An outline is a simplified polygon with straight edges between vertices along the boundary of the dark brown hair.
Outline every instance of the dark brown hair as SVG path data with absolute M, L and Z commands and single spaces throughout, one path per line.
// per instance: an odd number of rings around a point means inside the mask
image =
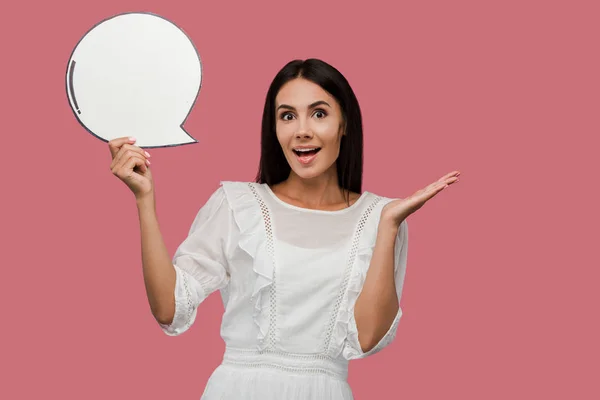
M 346 78 L 335 68 L 323 61 L 316 59 L 294 60 L 285 65 L 276 75 L 267 92 L 262 121 L 261 138 L 261 154 L 258 172 L 256 178 L 257 183 L 267 183 L 270 187 L 287 179 L 291 170 L 276 136 L 276 120 L 275 99 L 282 86 L 293 79 L 301 77 L 318 85 L 336 99 L 340 106 L 345 126 L 345 134 L 341 140 L 339 157 L 336 161 L 338 180 L 340 187 L 349 191 L 361 193 L 362 185 L 363 159 L 363 138 L 362 117 L 359 105 L 356 97 Z

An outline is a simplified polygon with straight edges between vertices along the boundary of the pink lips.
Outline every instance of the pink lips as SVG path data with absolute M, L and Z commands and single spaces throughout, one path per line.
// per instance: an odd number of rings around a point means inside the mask
M 321 147 L 309 145 L 303 145 L 294 147 L 292 151 L 297 158 L 300 163 L 305 165 L 309 165 L 314 161 L 321 149 Z
M 295 154 L 297 158 L 300 162 L 301 163 L 306 165 L 309 164 L 317 157 L 318 153 L 318 151 L 316 154 L 310 155 L 299 155 Z

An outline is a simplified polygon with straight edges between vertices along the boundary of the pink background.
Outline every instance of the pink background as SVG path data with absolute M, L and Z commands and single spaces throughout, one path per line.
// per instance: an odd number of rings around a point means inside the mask
M 225 346 L 218 334 L 223 305 L 215 293 L 201 307 L 194 327 L 175 339 L 163 334 L 150 313 L 142 277 L 138 221 L 133 196 L 109 171 L 110 157 L 107 145 L 85 131 L 75 120 L 67 101 L 64 78 L 70 52 L 88 29 L 100 20 L 125 11 L 151 11 L 174 21 L 190 35 L 203 59 L 204 79 L 200 97 L 185 127 L 200 143 L 176 148 L 151 150 L 161 228 L 171 255 L 184 238 L 196 212 L 222 180 L 253 180 L 259 157 L 259 129 L 265 91 L 277 71 L 290 59 L 316 57 L 332 63 L 348 77 L 362 105 L 365 124 L 365 190 L 392 197 L 404 197 L 453 170 L 461 170 L 461 181 L 438 195 L 410 218 L 409 262 L 402 305 L 405 313 L 395 342 L 382 353 L 351 364 L 350 381 L 357 399 L 600 399 L 598 379 L 598 214 L 599 54 L 598 1 L 509 1 L 331 2 L 110 1 L 6 2 L 1 6 L 2 92 L 2 263 L 0 287 L 2 317 L 0 397 L 8 399 L 198 399 Z

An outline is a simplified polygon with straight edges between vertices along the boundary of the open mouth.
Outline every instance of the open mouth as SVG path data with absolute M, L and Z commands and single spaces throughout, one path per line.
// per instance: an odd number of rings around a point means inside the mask
M 322 149 L 319 147 L 315 147 L 311 148 L 299 148 L 293 149 L 294 154 L 296 155 L 300 163 L 307 165 L 312 163 L 316 157 L 317 153 Z
M 319 152 L 321 148 L 319 147 L 314 147 L 316 148 L 297 149 L 293 149 L 293 151 L 297 156 L 302 157 L 304 156 L 309 157 L 315 155 Z

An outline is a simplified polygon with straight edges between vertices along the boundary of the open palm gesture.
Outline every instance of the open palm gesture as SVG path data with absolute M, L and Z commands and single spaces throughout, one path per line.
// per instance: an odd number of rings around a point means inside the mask
M 396 226 L 399 226 L 401 222 L 424 205 L 429 200 L 448 186 L 458 181 L 459 171 L 454 171 L 442 177 L 438 180 L 419 190 L 407 198 L 394 200 L 387 204 L 382 210 L 381 219 L 391 222 Z

